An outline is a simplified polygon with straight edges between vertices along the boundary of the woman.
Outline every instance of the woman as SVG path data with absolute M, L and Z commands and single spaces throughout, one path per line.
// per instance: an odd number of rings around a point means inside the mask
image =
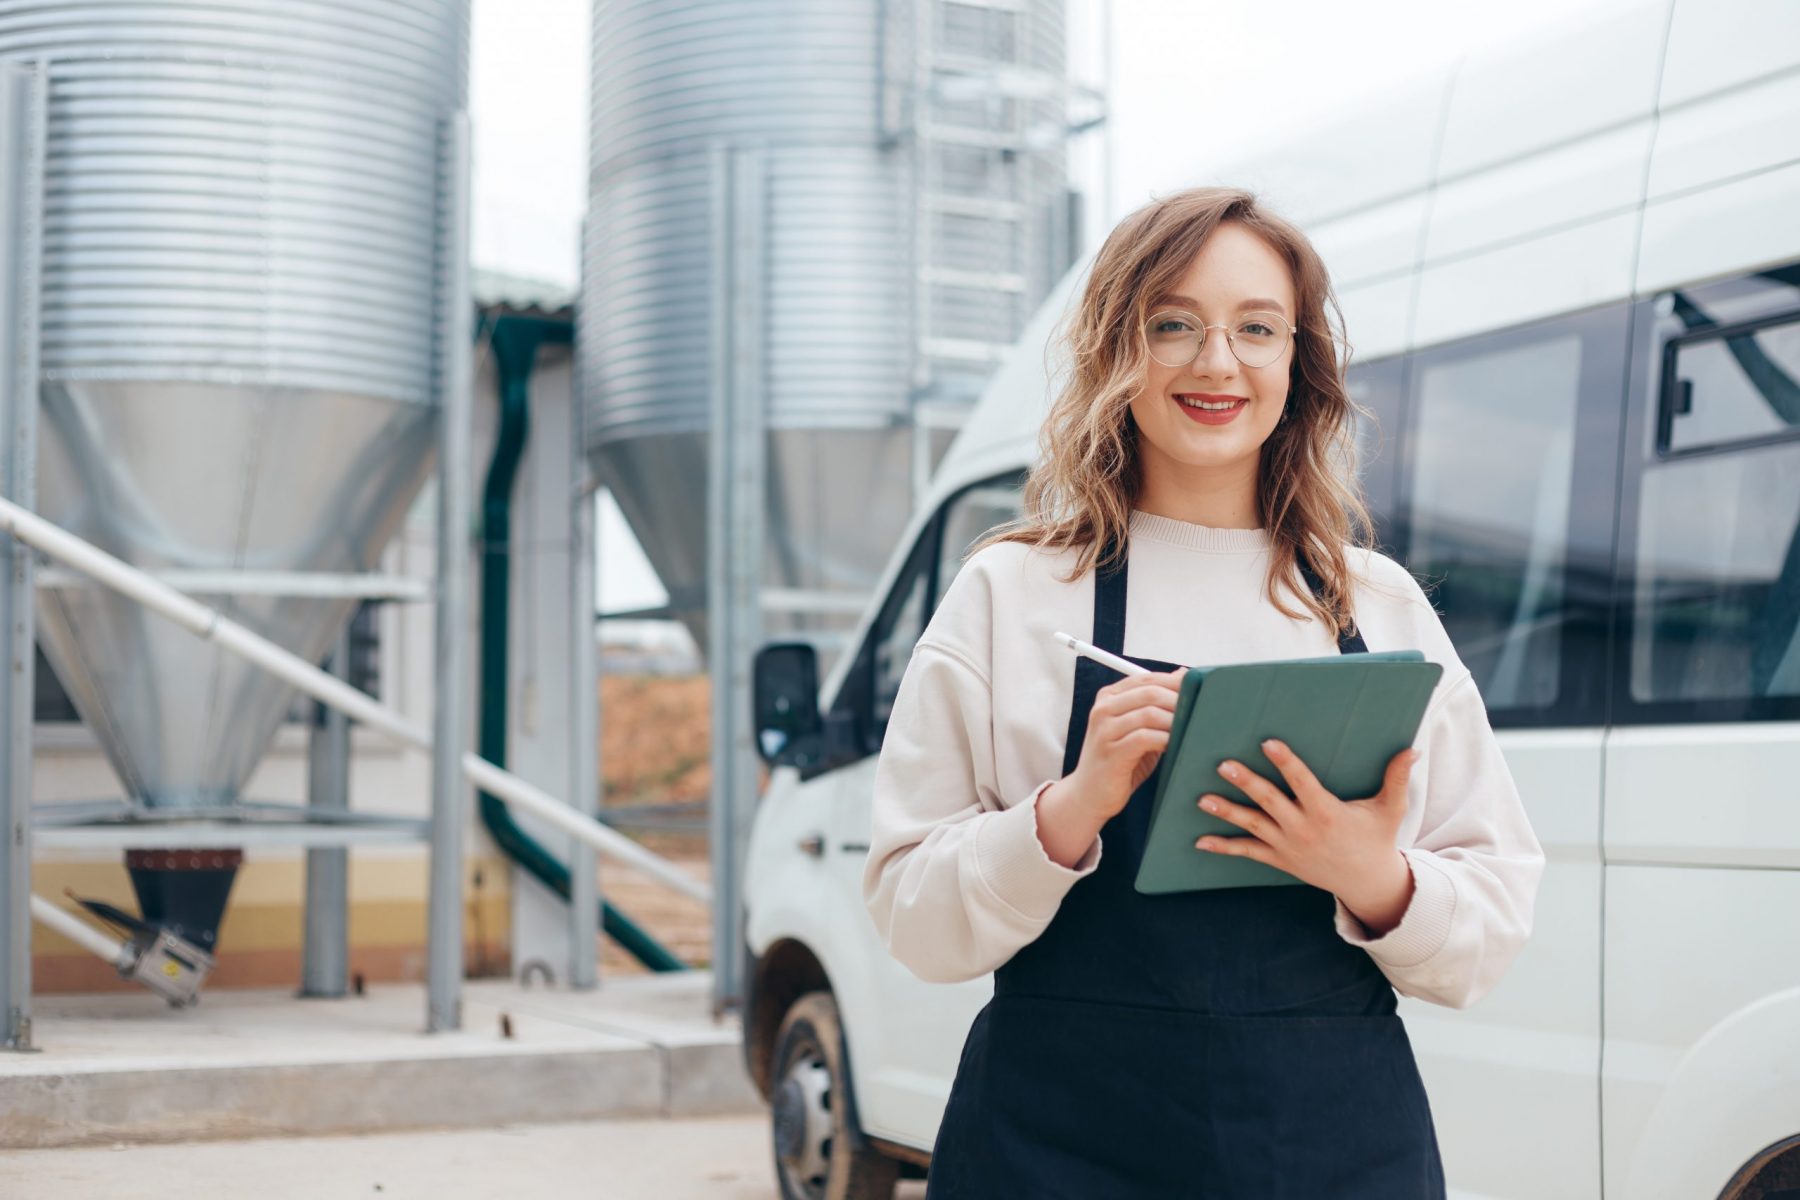
M 1322 261 L 1303 235 L 1240 189 L 1198 188 L 1147 205 L 1118 225 L 1098 255 L 1067 334 L 1072 366 L 1041 432 L 1042 460 L 1025 485 L 1025 515 L 972 550 L 917 644 L 895 701 L 877 770 L 864 898 L 890 952 L 924 980 L 958 981 L 994 971 L 994 996 L 971 1027 L 932 1155 L 929 1197 L 1197 1197 L 1203 1200 L 1408 1200 L 1446 1194 L 1432 1116 L 1396 1003 L 1396 992 L 1460 1009 L 1490 991 L 1527 939 L 1544 860 L 1472 680 L 1422 590 L 1403 567 L 1374 550 L 1355 480 L 1352 413 L 1325 305 L 1336 306 Z M 1278 742 L 1264 746 L 1281 779 L 1223 768 L 1256 805 L 1191 797 L 1238 828 L 1235 836 L 1202 838 L 1194 852 L 1246 855 L 1291 873 L 1302 884 L 1140 896 L 1131 885 L 1184 665 L 1312 657 L 1337 652 L 1417 648 L 1444 668 L 1414 747 L 1394 757 L 1376 797 L 1334 797 Z M 1152 670 L 1130 678 L 1053 643 L 1059 628 Z

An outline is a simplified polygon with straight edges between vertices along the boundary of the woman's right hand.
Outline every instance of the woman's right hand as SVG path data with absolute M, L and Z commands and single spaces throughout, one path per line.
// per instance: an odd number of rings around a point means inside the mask
M 1152 775 L 1168 742 L 1175 708 L 1186 666 L 1171 671 L 1125 677 L 1098 690 L 1089 715 L 1085 737 L 1077 764 L 1067 781 L 1083 806 L 1102 823 L 1123 809 L 1134 791 Z

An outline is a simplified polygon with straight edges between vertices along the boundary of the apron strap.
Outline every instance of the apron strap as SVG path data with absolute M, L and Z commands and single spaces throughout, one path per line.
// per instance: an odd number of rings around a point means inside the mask
M 1340 654 L 1359 653 L 1367 652 L 1367 646 L 1352 616 L 1350 626 L 1339 636 L 1338 643 Z M 1323 580 L 1316 574 L 1303 550 L 1297 554 L 1298 566 L 1308 586 L 1316 599 L 1323 596 Z
M 1116 655 L 1123 656 L 1127 586 L 1128 546 L 1112 566 L 1096 574 L 1092 639 L 1094 645 Z

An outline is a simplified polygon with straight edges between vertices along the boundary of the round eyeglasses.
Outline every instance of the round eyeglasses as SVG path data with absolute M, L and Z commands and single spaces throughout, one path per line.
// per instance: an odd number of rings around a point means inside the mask
M 1279 359 L 1298 330 L 1277 313 L 1259 311 L 1242 314 L 1230 325 L 1204 325 L 1192 314 L 1179 310 L 1162 310 L 1151 315 L 1144 324 L 1144 334 L 1150 356 L 1162 366 L 1174 368 L 1184 367 L 1196 360 L 1202 351 L 1207 330 L 1214 328 L 1225 329 L 1228 345 L 1235 357 L 1246 367 L 1257 368 L 1269 365 Z

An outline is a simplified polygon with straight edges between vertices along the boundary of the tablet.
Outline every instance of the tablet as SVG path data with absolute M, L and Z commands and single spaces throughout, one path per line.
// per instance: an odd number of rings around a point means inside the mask
M 1348 803 L 1378 794 L 1391 758 L 1412 745 L 1443 668 L 1415 649 L 1190 668 L 1183 679 L 1167 747 L 1159 763 L 1148 821 L 1138 840 L 1142 850 L 1135 886 L 1138 893 L 1155 894 L 1234 887 L 1291 885 L 1304 882 L 1286 872 L 1248 858 L 1197 849 L 1196 841 L 1206 835 L 1246 836 L 1240 827 L 1198 808 L 1199 796 L 1212 792 L 1236 803 L 1250 803 L 1248 795 L 1217 774 L 1218 764 L 1232 758 L 1292 795 L 1283 777 L 1259 746 L 1270 736 L 1286 743 L 1327 789 Z

